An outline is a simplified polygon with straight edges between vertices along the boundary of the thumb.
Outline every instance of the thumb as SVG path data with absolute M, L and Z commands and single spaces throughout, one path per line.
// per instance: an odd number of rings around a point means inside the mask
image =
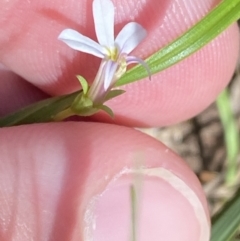
M 6 241 L 14 240 L 18 241 L 27 240 L 76 240 L 85 241 L 92 240 L 107 241 L 130 240 L 132 228 L 132 216 L 131 185 L 135 189 L 136 225 L 137 241 L 156 240 L 187 241 L 191 240 L 208 241 L 210 226 L 206 201 L 200 185 L 196 177 L 184 162 L 159 142 L 137 131 L 124 127 L 102 124 L 65 122 L 66 123 L 23 126 L 1 129 L 0 142 L 0 196 L 0 239 Z

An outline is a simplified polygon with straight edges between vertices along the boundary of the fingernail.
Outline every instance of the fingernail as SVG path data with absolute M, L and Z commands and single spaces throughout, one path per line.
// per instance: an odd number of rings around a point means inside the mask
M 207 241 L 209 237 L 209 226 L 205 212 L 202 205 L 194 192 L 177 177 L 167 170 L 160 168 L 148 169 L 141 171 L 131 171 L 121 175 L 110 183 L 104 192 L 93 199 L 86 213 L 85 241 L 157 241 L 161 240 L 168 241 L 199 241 Z

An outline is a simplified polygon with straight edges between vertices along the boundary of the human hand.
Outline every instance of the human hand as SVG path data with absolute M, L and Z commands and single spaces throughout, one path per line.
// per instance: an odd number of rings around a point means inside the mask
M 196 178 L 179 157 L 153 139 L 128 128 L 114 125 L 92 123 L 68 122 L 5 128 L 1 130 L 1 195 L 0 204 L 1 230 L 0 237 L 5 240 L 83 240 L 83 233 L 89 225 L 85 219 L 87 210 L 100 218 L 93 236 L 97 240 L 123 240 L 128 237 L 131 219 L 121 214 L 130 215 L 126 200 L 128 192 L 127 169 L 133 169 L 138 159 L 142 160 L 145 169 L 146 194 L 139 200 L 147 205 L 144 210 L 152 209 L 148 218 L 144 216 L 141 240 L 197 240 L 200 232 L 199 218 L 193 212 L 192 204 L 184 199 L 181 192 L 156 175 L 149 177 L 151 168 L 171 171 L 174 177 L 182 179 L 201 201 L 207 216 L 207 206 L 199 184 Z M 17 1 L 3 2 L 0 11 L 0 22 L 2 34 L 0 36 L 0 61 L 14 73 L 1 70 L 5 77 L 1 83 L 1 108 L 3 114 L 21 105 L 43 98 L 47 95 L 57 95 L 64 94 L 80 88 L 74 76 L 79 73 L 91 81 L 100 63 L 92 57 L 72 50 L 57 40 L 58 34 L 66 27 L 74 28 L 93 38 L 94 34 L 91 12 L 91 1 L 60 1 L 23 2 Z M 239 41 L 237 27 L 233 26 L 207 46 L 179 64 L 153 77 L 152 81 L 144 80 L 125 87 L 127 93 L 109 102 L 109 106 L 113 109 L 116 116 L 114 122 L 118 124 L 130 126 L 150 126 L 169 125 L 188 118 L 196 114 L 212 102 L 230 79 L 237 57 Z M 215 1 L 194 2 L 189 0 L 160 1 L 156 2 L 150 0 L 147 4 L 139 1 L 114 1 L 117 10 L 116 21 L 116 32 L 132 18 L 148 30 L 148 37 L 136 50 L 136 55 L 144 58 L 175 38 L 189 28 L 212 8 Z M 125 188 L 116 189 L 99 199 L 96 214 L 91 208 L 94 198 L 114 183 Z M 93 119 L 100 121 L 111 121 L 104 115 L 100 114 Z M 12 73 L 18 74 L 25 79 L 20 79 Z M 113 215 L 107 220 L 106 213 Z M 122 226 L 124 231 L 115 231 Z M 113 177 L 120 176 L 115 183 Z

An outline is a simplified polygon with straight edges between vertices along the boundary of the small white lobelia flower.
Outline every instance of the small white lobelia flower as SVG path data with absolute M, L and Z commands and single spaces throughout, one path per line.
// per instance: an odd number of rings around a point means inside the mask
M 145 29 L 139 24 L 135 22 L 131 22 L 125 25 L 114 41 L 114 6 L 111 0 L 93 0 L 93 13 L 96 35 L 99 43 L 98 43 L 74 30 L 70 29 L 66 29 L 61 32 L 58 38 L 73 49 L 90 54 L 103 59 L 100 66 L 98 73 L 90 89 L 90 94 L 94 100 L 100 93 L 98 92 L 106 92 L 113 87 L 115 83 L 126 71 L 127 65 L 134 63 L 140 63 L 145 67 L 150 77 L 150 72 L 145 62 L 142 60 L 134 56 L 127 55 L 134 50 L 141 41 L 146 37 L 147 33 Z

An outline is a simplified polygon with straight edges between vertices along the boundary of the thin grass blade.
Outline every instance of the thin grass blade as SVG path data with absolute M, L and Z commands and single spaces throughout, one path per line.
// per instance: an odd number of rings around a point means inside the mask
M 213 217 L 212 221 L 213 225 L 212 228 L 211 241 L 229 241 L 233 239 L 236 232 L 240 226 L 240 189 L 239 189 L 236 194 L 234 198 L 224 206 L 223 210 L 214 217 Z
M 227 157 L 226 183 L 231 184 L 235 182 L 237 171 L 237 160 L 239 152 L 240 147 L 240 143 L 239 130 L 238 130 L 236 121 L 234 117 L 234 115 L 231 109 L 229 96 L 228 89 L 225 89 L 218 97 L 216 102 L 221 122 L 223 127 Z M 239 208 L 239 216 L 240 214 L 240 206 Z

